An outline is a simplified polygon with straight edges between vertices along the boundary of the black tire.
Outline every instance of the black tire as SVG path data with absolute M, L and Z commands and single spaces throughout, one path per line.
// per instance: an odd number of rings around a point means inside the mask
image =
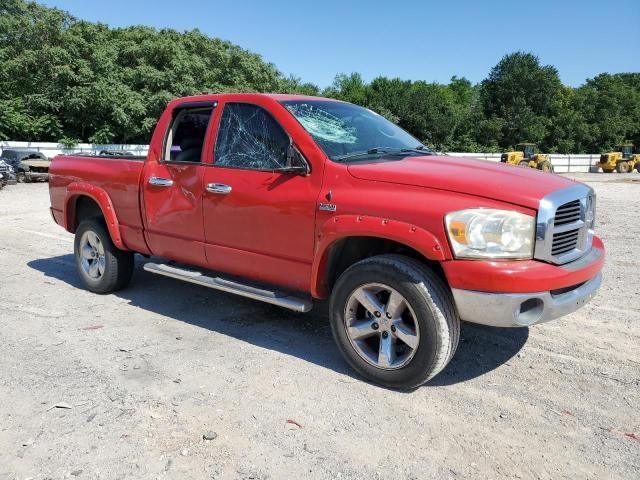
M 405 390 L 416 388 L 434 377 L 444 369 L 456 351 L 460 336 L 460 322 L 451 293 L 448 287 L 433 271 L 423 264 L 413 259 L 400 255 L 390 254 L 371 257 L 349 267 L 339 278 L 332 292 L 330 302 L 330 317 L 332 332 L 339 349 L 347 362 L 358 374 L 373 382 L 389 388 Z M 347 335 L 345 319 L 347 304 L 353 292 L 360 287 L 370 283 L 380 283 L 393 288 L 405 298 L 415 315 L 420 332 L 418 345 L 410 361 L 399 369 L 386 370 L 368 363 L 357 352 Z
M 20 171 L 16 173 L 16 179 L 17 183 L 27 183 L 27 180 L 25 172 Z
M 616 167 L 616 171 L 619 173 L 627 173 L 630 171 L 629 164 L 625 161 L 621 161 L 617 163 Z
M 553 167 L 550 161 L 546 160 L 539 163 L 538 162 L 537 168 L 542 171 L 550 173 L 553 173 Z
M 635 168 L 638 173 L 640 173 L 640 160 L 635 164 Z
M 92 292 L 100 294 L 108 294 L 124 288 L 130 281 L 133 273 L 134 263 L 134 254 L 117 248 L 113 243 L 104 222 L 99 218 L 91 218 L 81 222 L 75 233 L 74 254 L 78 273 L 86 289 Z M 104 249 L 104 271 L 99 278 L 93 278 L 84 270 L 80 249 L 80 242 L 86 232 L 93 232 L 99 239 Z
M 520 167 L 529 168 L 529 162 L 527 160 L 523 160 L 518 163 L 519 168 Z

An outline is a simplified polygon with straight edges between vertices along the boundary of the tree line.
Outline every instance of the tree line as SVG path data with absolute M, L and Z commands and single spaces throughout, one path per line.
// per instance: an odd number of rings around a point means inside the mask
M 266 62 L 258 55 L 227 41 L 209 37 L 197 30 L 182 32 L 138 26 L 118 28 L 76 19 L 66 12 L 23 0 L 0 0 L 0 140 L 52 141 L 70 144 L 82 141 L 93 143 L 147 143 L 157 118 L 172 98 L 206 92 L 273 92 L 321 95 L 348 101 L 368 107 L 387 117 L 433 148 L 445 151 L 495 152 L 511 148 L 521 141 L 536 142 L 542 151 L 564 153 L 590 153 L 609 150 L 626 139 L 640 146 L 640 73 L 600 74 L 576 88 L 563 85 L 556 68 L 544 64 L 532 53 L 517 52 L 504 56 L 480 84 L 473 84 L 465 78 L 453 77 L 448 84 L 380 77 L 367 82 L 357 73 L 337 75 L 333 84 L 324 89 L 295 77 L 285 77 L 273 64 Z

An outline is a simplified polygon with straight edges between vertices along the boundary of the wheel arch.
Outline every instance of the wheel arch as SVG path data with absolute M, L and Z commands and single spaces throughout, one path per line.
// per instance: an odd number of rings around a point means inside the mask
M 314 298 L 327 298 L 340 274 L 356 262 L 373 256 L 392 253 L 401 254 L 417 260 L 432 268 L 447 283 L 440 262 L 448 258 L 448 250 L 446 245 L 443 246 L 433 234 L 422 228 L 402 222 L 373 217 L 355 216 L 346 215 L 334 217 L 326 222 L 321 229 L 312 267 L 311 293 Z
M 122 250 L 128 250 L 124 243 L 120 234 L 120 227 L 111 199 L 105 190 L 94 185 L 82 183 L 73 183 L 68 186 L 65 201 L 64 215 L 65 229 L 74 234 L 81 221 L 87 218 L 98 217 L 102 217 L 106 225 L 111 238 L 115 246 Z

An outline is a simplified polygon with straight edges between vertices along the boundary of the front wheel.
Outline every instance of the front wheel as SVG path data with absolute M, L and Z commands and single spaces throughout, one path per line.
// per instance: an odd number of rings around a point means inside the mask
M 538 169 L 549 173 L 553 172 L 553 167 L 550 161 L 546 160 L 541 162 L 540 162 L 537 167 Z
M 16 173 L 16 179 L 17 183 L 25 183 L 27 182 L 27 178 L 25 172 L 24 172 L 21 171 Z
M 391 388 L 408 389 L 418 387 L 440 373 L 451 359 L 457 348 L 460 332 L 460 321 L 455 309 L 450 291 L 437 275 L 420 262 L 400 255 L 381 255 L 366 259 L 353 265 L 342 274 L 332 292 L 330 304 L 331 325 L 334 338 L 343 356 L 355 371 L 372 382 Z
M 629 166 L 629 164 L 625 161 L 620 161 L 622 162 L 618 162 L 616 166 L 616 171 L 619 173 L 627 173 L 630 171 Z
M 83 283 L 88 290 L 99 294 L 108 294 L 123 288 L 129 283 L 133 273 L 134 261 L 133 253 L 118 249 L 113 243 L 106 227 L 101 220 L 94 218 L 81 222 L 75 234 L 74 250 L 77 269 Z

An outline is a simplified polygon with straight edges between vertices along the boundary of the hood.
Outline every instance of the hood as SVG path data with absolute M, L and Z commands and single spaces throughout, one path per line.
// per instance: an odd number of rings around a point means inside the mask
M 30 167 L 49 167 L 50 165 L 50 161 L 46 160 L 38 159 L 25 159 L 20 162 Z
M 404 160 L 354 164 L 348 166 L 349 173 L 358 179 L 424 187 L 461 193 L 493 199 L 534 209 L 538 209 L 540 199 L 552 192 L 575 184 L 574 181 L 552 174 L 529 168 L 520 167 L 489 161 L 468 158 L 445 156 L 423 156 L 419 157 L 406 157 Z

